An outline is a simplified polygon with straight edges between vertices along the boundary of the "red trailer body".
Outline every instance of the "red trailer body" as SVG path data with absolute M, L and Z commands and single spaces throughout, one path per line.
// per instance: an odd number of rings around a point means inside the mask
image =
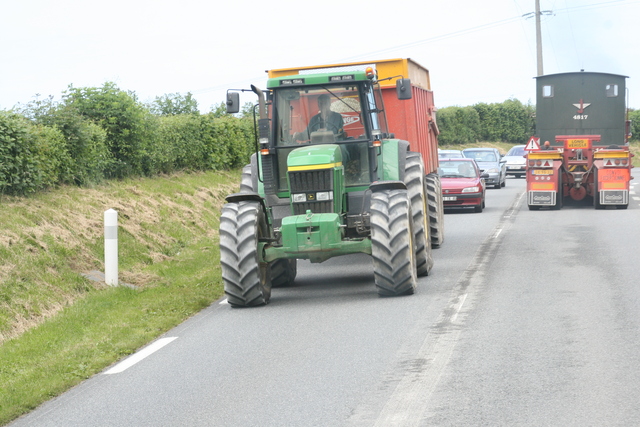
M 410 141 L 412 150 L 421 153 L 425 164 L 426 173 L 436 173 L 438 168 L 437 141 L 438 129 L 436 124 L 433 92 L 415 85 L 412 80 L 412 90 L 413 96 L 411 100 L 398 100 L 395 94 L 395 87 L 383 87 L 383 95 L 390 130 L 398 138 Z

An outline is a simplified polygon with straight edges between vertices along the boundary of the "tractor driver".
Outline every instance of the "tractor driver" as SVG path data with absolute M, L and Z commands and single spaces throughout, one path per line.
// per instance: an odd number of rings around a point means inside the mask
M 312 117 L 307 127 L 304 131 L 295 133 L 293 137 L 295 141 L 301 141 L 310 140 L 310 133 L 320 130 L 332 131 L 336 135 L 342 135 L 344 123 L 341 115 L 330 110 L 331 103 L 329 95 L 323 94 L 318 97 L 318 100 L 319 113 Z

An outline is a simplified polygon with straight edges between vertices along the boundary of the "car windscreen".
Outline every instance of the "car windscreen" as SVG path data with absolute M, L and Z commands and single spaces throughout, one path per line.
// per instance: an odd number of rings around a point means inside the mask
M 440 161 L 438 171 L 441 178 L 472 178 L 477 177 L 477 172 L 473 165 L 470 161 Z
M 478 162 L 496 162 L 498 161 L 494 152 L 488 151 L 466 151 L 465 149 L 464 153 L 466 158 L 471 158 Z
M 508 151 L 507 156 L 524 156 L 525 154 L 524 146 L 520 147 L 513 147 Z

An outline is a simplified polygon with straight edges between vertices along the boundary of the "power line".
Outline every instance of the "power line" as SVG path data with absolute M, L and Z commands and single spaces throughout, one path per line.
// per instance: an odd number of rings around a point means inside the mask
M 480 31 L 506 25 L 522 19 L 529 13 L 508 18 L 452 32 L 386 48 L 340 59 L 331 62 L 339 63 L 364 58 L 369 58 L 375 55 L 391 52 L 421 45 L 440 41 L 469 34 Z M 567 7 L 553 11 L 543 11 L 547 14 L 556 13 L 568 13 L 569 11 L 588 10 L 616 6 L 622 6 L 631 4 L 640 3 L 640 0 L 611 0 L 603 2 L 577 6 Z M 199 94 L 227 89 L 234 85 L 241 85 L 253 82 L 257 80 L 266 80 L 265 75 L 255 77 L 243 80 L 195 90 L 190 92 L 193 94 Z

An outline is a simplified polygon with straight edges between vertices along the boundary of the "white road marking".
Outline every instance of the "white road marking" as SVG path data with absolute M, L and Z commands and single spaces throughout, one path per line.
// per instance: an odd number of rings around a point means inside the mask
M 228 304 L 228 299 L 223 299 L 225 300 L 220 301 L 219 305 L 223 305 Z
M 451 322 L 454 323 L 457 318 L 468 295 L 468 293 L 466 293 L 461 296 L 459 303 L 454 306 L 455 312 L 453 316 L 451 318 Z
M 157 351 L 177 338 L 178 337 L 168 337 L 160 339 L 124 360 L 105 372 L 104 373 L 105 375 L 109 374 L 113 374 L 120 373 L 139 362 L 150 355 Z

